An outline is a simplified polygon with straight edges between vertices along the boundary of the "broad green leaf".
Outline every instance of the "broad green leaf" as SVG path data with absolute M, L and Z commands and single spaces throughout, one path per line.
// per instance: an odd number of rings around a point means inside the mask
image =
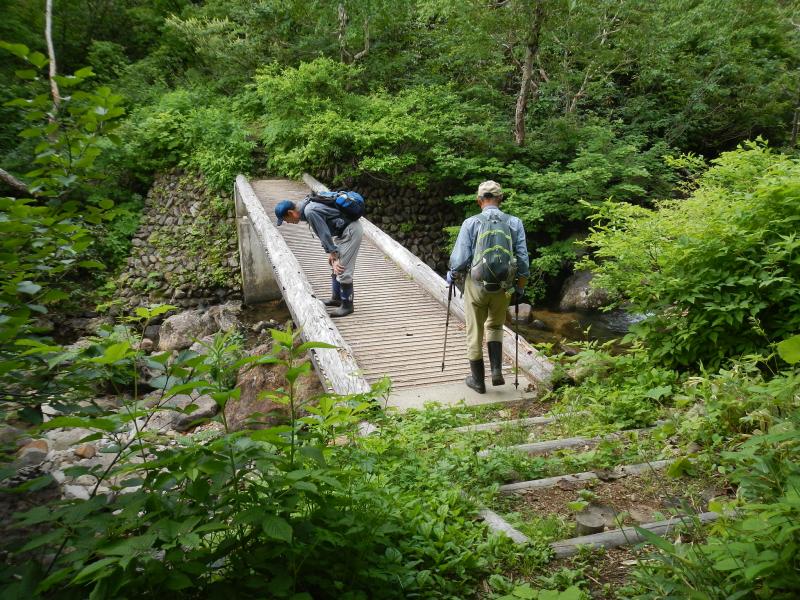
M 120 556 L 135 555 L 140 553 L 149 551 L 157 540 L 157 536 L 153 533 L 127 538 L 113 542 L 106 546 L 98 549 L 98 554 L 109 556 Z
M 666 471 L 668 476 L 674 478 L 678 478 L 691 472 L 693 468 L 691 461 L 685 457 L 681 457 L 672 462 Z
M 48 289 L 39 299 L 39 301 L 45 304 L 52 302 L 68 299 L 69 295 L 65 292 L 61 290 L 53 289 Z
M 290 524 L 282 518 L 274 515 L 266 515 L 262 522 L 262 527 L 264 532 L 268 537 L 290 543 L 292 539 L 293 530 Z
M 308 350 L 317 348 L 328 349 L 336 349 L 337 346 L 326 343 L 320 342 L 316 342 L 312 341 L 310 342 L 305 342 L 301 344 L 297 347 L 295 351 L 299 354 L 303 354 Z
M 94 74 L 92 67 L 84 67 L 74 72 L 74 76 L 80 78 L 85 78 L 93 76 Z
M 90 564 L 84 568 L 73 578 L 72 583 L 83 583 L 93 579 L 93 575 L 106 569 L 108 569 L 103 576 L 108 576 L 113 573 L 113 569 L 107 568 L 118 562 L 118 559 L 109 557 L 97 561 Z
M 795 364 L 800 361 L 800 335 L 796 335 L 792 337 L 782 341 L 776 345 L 779 354 L 783 360 L 790 364 Z
M 23 44 L 14 44 L 3 41 L 0 41 L 0 47 L 7 50 L 16 56 L 20 58 L 26 59 L 30 52 L 29 48 Z
M 41 290 L 42 286 L 27 280 L 26 281 L 22 281 L 17 284 L 17 291 L 21 293 L 25 293 L 31 295 L 35 294 Z
M 95 260 L 87 260 L 78 262 L 78 266 L 85 268 L 100 269 L 104 269 L 105 265 L 99 261 Z
M 310 372 L 311 368 L 310 362 L 306 361 L 298 365 L 287 369 L 285 376 L 286 380 L 290 382 L 290 383 L 294 383 L 300 375 L 305 374 Z
M 28 55 L 28 61 L 35 66 L 40 69 L 49 63 L 49 59 L 45 55 L 38 51 L 34 51 Z
M 291 334 L 280 330 L 275 329 L 271 329 L 270 333 L 273 339 L 279 344 L 284 347 L 291 348 L 293 343 L 293 339 Z
M 725 571 L 731 571 L 740 569 L 744 567 L 741 561 L 733 557 L 726 557 L 721 560 L 717 561 L 713 566 L 714 570 Z
M 35 537 L 22 547 L 18 552 L 23 553 L 46 544 L 54 545 L 63 538 L 65 531 L 59 527 L 42 535 Z
M 131 348 L 130 343 L 126 341 L 122 341 L 111 345 L 105 349 L 103 356 L 89 359 L 91 362 L 99 364 L 113 364 L 127 357 L 131 352 Z
M 166 588 L 172 590 L 182 590 L 193 586 L 194 584 L 190 578 L 183 573 L 178 572 L 174 572 L 169 575 L 165 581 Z
M 58 416 L 39 426 L 39 430 L 48 430 L 56 428 L 82 428 L 106 431 L 111 432 L 116 429 L 116 424 L 112 421 L 108 419 L 98 418 L 97 419 L 68 416 Z

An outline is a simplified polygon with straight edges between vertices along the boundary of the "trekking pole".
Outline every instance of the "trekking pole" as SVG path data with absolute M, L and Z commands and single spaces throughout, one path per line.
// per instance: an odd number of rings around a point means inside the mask
M 518 352 L 519 330 L 519 297 L 514 299 L 518 301 L 515 305 L 515 379 L 514 383 L 515 389 L 518 389 L 519 384 L 518 377 L 519 366 L 518 365 Z
M 445 331 L 443 352 L 441 370 L 444 371 L 445 365 L 445 358 L 447 339 L 449 325 L 450 313 L 451 300 L 453 295 L 453 290 L 454 282 L 450 282 L 448 290 L 448 297 L 447 310 Z

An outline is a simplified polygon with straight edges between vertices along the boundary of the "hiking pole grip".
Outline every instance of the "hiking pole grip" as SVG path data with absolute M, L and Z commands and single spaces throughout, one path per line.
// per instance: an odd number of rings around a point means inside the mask
M 445 359 L 447 340 L 449 326 L 450 314 L 451 301 L 453 294 L 453 290 L 454 282 L 450 282 L 448 289 L 448 295 L 447 310 L 445 330 L 443 351 L 442 358 L 441 370 L 443 373 L 445 366 Z

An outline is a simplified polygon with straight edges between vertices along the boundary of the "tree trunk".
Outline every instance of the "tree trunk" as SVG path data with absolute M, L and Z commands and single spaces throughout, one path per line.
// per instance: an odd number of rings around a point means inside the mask
M 61 100 L 59 89 L 55 77 L 57 73 L 57 68 L 54 48 L 52 38 L 52 8 L 53 0 L 46 0 L 46 7 L 45 34 L 49 58 L 49 76 L 52 98 L 53 96 L 53 113 L 50 120 L 53 120 L 59 109 Z
M 515 120 L 515 141 L 518 146 L 523 146 L 525 141 L 525 118 L 527 110 L 528 100 L 532 91 L 538 95 L 540 69 L 534 70 L 534 65 L 538 63 L 540 34 L 545 15 L 543 0 L 536 0 L 531 27 L 527 36 L 525 56 L 523 65 L 521 87 L 516 101 Z
M 349 54 L 346 48 L 346 31 L 348 19 L 346 9 L 343 3 L 338 4 L 338 39 L 340 50 L 340 62 L 347 64 L 348 62 Z

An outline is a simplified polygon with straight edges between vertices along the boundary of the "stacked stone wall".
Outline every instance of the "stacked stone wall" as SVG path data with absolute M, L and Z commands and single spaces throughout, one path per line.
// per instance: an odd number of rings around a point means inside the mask
M 147 197 L 140 225 L 132 241 L 132 248 L 126 266 L 117 281 L 120 296 L 131 306 L 158 303 L 168 303 L 183 307 L 216 304 L 229 299 L 241 299 L 241 284 L 233 200 L 228 196 L 211 191 L 200 176 L 173 171 L 157 175 Z

